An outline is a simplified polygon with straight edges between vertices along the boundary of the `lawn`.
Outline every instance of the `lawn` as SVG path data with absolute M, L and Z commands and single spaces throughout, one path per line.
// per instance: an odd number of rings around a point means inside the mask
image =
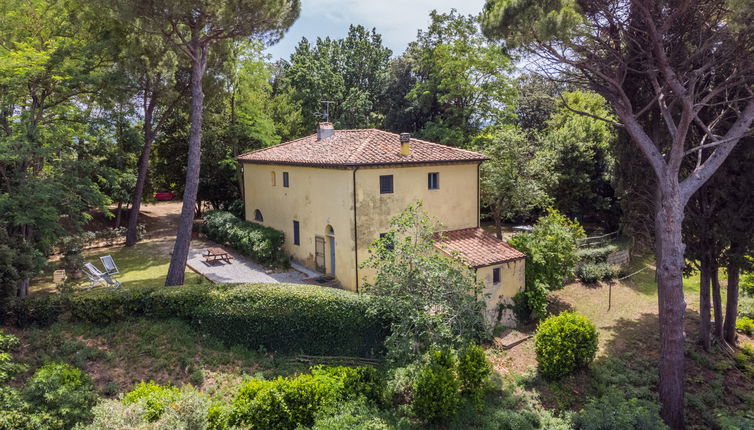
M 600 347 L 597 358 L 590 369 L 557 382 L 544 381 L 535 373 L 536 361 L 532 339 L 506 351 L 492 348 L 487 352 L 496 369 L 505 379 L 520 385 L 540 398 L 545 407 L 559 413 L 582 408 L 588 396 L 601 395 L 611 387 L 636 397 L 657 401 L 655 391 L 658 377 L 659 341 L 657 310 L 657 288 L 650 260 L 646 259 L 636 263 L 631 272 L 650 266 L 627 280 L 595 285 L 572 283 L 551 295 L 550 311 L 555 312 L 570 310 L 587 316 L 596 324 L 599 333 Z M 716 414 L 730 415 L 750 411 L 754 408 L 754 378 L 738 368 L 733 358 L 716 348 L 706 354 L 696 343 L 699 295 L 699 274 L 684 278 L 687 307 L 686 377 L 687 399 L 687 420 L 691 428 L 715 428 L 717 424 Z M 521 328 L 533 333 L 535 326 Z M 741 342 L 752 342 L 749 338 L 742 336 Z
M 88 250 L 83 253 L 86 262 L 92 263 L 97 267 L 102 268 L 100 257 L 106 255 L 111 255 L 122 273 L 115 279 L 130 287 L 142 287 L 160 285 L 164 281 L 170 262 L 170 242 L 162 241 L 153 242 L 141 242 L 132 247 L 113 247 Z M 56 267 L 49 269 L 40 276 L 34 279 L 30 287 L 30 293 L 55 293 L 56 289 L 52 279 L 52 273 Z M 207 282 L 204 277 L 186 268 L 185 283 L 192 283 Z M 82 289 L 88 287 L 89 281 L 85 277 L 78 281 L 69 279 L 67 282 L 75 289 Z M 57 265 L 53 262 L 52 266 Z

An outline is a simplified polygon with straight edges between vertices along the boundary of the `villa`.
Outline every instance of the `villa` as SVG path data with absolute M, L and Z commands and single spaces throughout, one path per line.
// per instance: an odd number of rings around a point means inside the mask
M 443 224 L 443 239 L 436 244 L 439 250 L 460 258 L 476 272 L 477 278 L 484 281 L 489 319 L 497 319 L 499 303 L 510 303 L 510 298 L 523 289 L 525 255 L 480 228 L 479 165 L 487 159 L 483 154 L 411 138 L 407 133 L 397 134 L 375 129 L 335 130 L 331 123 L 320 123 L 316 134 L 241 155 L 237 159 L 242 163 L 246 218 L 284 232 L 286 236 L 285 249 L 298 262 L 316 271 L 334 276 L 345 289 L 356 291 L 375 274 L 358 267 L 367 259 L 370 243 L 388 231 L 390 220 L 415 201 L 422 201 L 425 209 Z M 507 312 L 502 319 L 511 320 Z

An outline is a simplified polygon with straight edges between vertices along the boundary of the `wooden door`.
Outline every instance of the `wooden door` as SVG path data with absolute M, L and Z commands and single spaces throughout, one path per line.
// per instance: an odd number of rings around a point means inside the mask
M 316 270 L 322 273 L 326 273 L 325 260 L 325 241 L 324 237 L 319 236 L 315 236 L 315 260 Z

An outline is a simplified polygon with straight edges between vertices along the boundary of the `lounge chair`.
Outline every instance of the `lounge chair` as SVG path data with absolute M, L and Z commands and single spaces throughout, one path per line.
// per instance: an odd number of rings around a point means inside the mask
M 85 263 L 85 272 L 87 271 L 92 275 L 89 280 L 93 282 L 90 288 L 92 288 L 98 284 L 102 284 L 103 283 L 113 288 L 118 288 L 121 284 L 119 281 L 115 280 L 108 274 L 101 271 L 95 266 L 91 263 Z M 96 279 L 99 283 L 94 283 Z
M 105 270 L 105 273 L 110 276 L 117 275 L 115 274 L 120 274 L 119 270 L 113 259 L 110 255 L 106 255 L 101 257 L 100 258 Z
M 82 269 L 82 270 L 89 280 L 90 283 L 87 289 L 91 289 L 98 286 L 103 285 L 107 284 L 106 283 L 102 277 L 97 276 L 92 273 L 86 267 Z

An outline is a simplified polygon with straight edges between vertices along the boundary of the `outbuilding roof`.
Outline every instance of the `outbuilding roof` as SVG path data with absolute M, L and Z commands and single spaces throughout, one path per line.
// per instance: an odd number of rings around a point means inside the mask
M 450 255 L 458 255 L 470 266 L 475 268 L 493 265 L 523 258 L 526 255 L 512 247 L 502 240 L 480 228 L 475 227 L 442 232 L 439 236 L 439 240 L 434 245 Z
M 410 151 L 408 155 L 401 155 L 401 135 L 376 129 L 356 129 L 354 130 L 335 130 L 333 135 L 319 140 L 315 134 L 274 146 L 243 154 L 237 157 L 240 162 L 262 164 L 280 164 L 303 165 L 321 167 L 341 167 L 371 165 L 392 165 L 438 163 L 479 162 L 488 159 L 483 154 L 413 138 L 410 139 Z

